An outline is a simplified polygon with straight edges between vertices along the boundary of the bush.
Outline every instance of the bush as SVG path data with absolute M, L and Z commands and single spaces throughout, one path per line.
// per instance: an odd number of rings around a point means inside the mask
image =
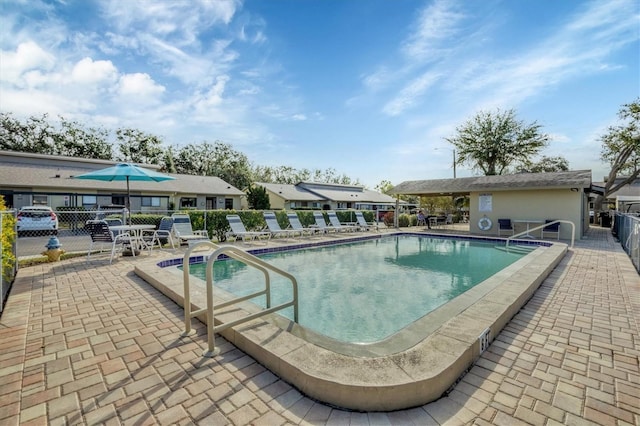
M 400 214 L 398 218 L 398 226 L 401 227 L 407 227 L 410 225 L 411 221 L 410 215 L 405 213 L 401 214 Z
M 16 263 L 16 259 L 14 255 L 14 248 L 16 240 L 16 236 L 14 231 L 15 227 L 15 217 L 11 214 L 6 214 L 2 213 L 2 228 L 0 232 L 2 249 L 2 278 L 3 282 L 9 283 L 13 282 Z M 3 196 L 0 196 L 0 211 L 4 211 L 7 210 Z M 0 305 L 4 302 L 0 299 Z

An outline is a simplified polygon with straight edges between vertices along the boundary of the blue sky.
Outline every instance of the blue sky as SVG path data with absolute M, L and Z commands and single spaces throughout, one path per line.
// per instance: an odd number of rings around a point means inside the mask
M 111 129 L 132 127 L 161 136 L 169 146 L 220 140 L 245 153 L 253 164 L 315 169 L 332 168 L 372 188 L 385 179 L 397 184 L 405 180 L 452 178 L 452 151 L 443 138 L 455 135 L 455 129 L 480 111 L 516 109 L 518 118 L 528 124 L 537 121 L 552 138 L 542 155 L 564 155 L 572 169 L 592 169 L 594 182 L 602 179 L 608 167 L 599 161 L 600 145 L 598 138 L 615 122 L 621 106 L 640 97 L 640 3 L 636 0 L 578 1 L 532 0 L 451 1 L 447 0 L 326 0 L 172 1 L 4 0 L 0 4 L 0 110 L 24 117 L 45 113 Z M 457 167 L 458 177 L 476 173 L 467 166 Z

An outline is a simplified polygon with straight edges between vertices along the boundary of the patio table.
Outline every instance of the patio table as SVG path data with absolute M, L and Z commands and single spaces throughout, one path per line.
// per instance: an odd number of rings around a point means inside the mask
M 120 231 L 129 232 L 130 236 L 131 246 L 131 251 L 135 250 L 136 256 L 142 249 L 147 248 L 147 245 L 143 238 L 143 230 L 155 230 L 155 225 L 147 224 L 132 224 L 130 225 L 119 225 L 109 226 L 110 231 Z M 123 252 L 123 255 L 127 255 L 127 252 Z M 131 253 L 129 251 L 129 256 Z
M 545 222 L 541 220 L 523 219 L 519 219 L 517 220 L 512 220 L 513 223 L 526 223 L 526 234 L 525 234 L 520 237 L 525 238 L 536 238 L 535 236 L 531 235 L 529 231 L 530 229 L 530 225 L 533 224 L 541 224 Z

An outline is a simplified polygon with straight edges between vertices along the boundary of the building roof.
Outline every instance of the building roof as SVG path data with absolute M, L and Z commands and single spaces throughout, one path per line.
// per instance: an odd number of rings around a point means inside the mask
M 307 182 L 301 182 L 296 185 L 325 199 L 337 202 L 369 203 L 374 204 L 382 204 L 395 203 L 395 199 L 388 195 L 366 189 L 360 186 L 323 183 Z
M 126 192 L 126 186 L 124 182 L 109 182 L 94 180 L 76 179 L 72 177 L 94 170 L 109 167 L 118 163 L 110 161 L 101 160 L 79 159 L 68 157 L 41 155 L 33 155 L 31 164 L 24 162 L 25 156 L 6 155 L 6 151 L 0 151 L 0 187 L 23 188 L 58 188 L 71 192 L 107 191 L 114 192 Z M 165 194 L 170 193 L 237 196 L 245 193 L 217 177 L 211 176 L 201 176 L 167 173 L 176 179 L 171 181 L 157 182 L 131 181 L 130 188 L 132 192 L 139 192 Z M 157 166 L 140 165 L 157 171 Z
M 269 191 L 278 195 L 288 201 L 321 201 L 350 202 L 364 204 L 394 204 L 396 200 L 392 197 L 375 191 L 368 190 L 360 186 L 324 183 L 308 182 L 300 182 L 294 185 L 290 184 L 283 184 L 263 183 L 257 182 L 256 184 L 264 187 Z
M 406 181 L 394 187 L 389 193 L 395 194 L 428 195 L 461 194 L 488 190 L 497 191 L 503 191 L 516 189 L 527 190 L 541 189 L 582 188 L 591 188 L 591 170 L 580 170 L 575 171 L 540 173 L 527 173 L 507 175 L 482 176 L 462 178 Z
M 325 199 L 302 188 L 295 185 L 287 184 L 266 183 L 256 182 L 255 185 L 265 187 L 268 191 L 278 195 L 286 201 L 321 201 Z

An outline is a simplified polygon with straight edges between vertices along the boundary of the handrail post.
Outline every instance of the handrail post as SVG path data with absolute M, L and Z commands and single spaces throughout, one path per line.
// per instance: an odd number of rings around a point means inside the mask
M 571 237 L 571 248 L 575 247 L 574 246 L 575 240 L 575 225 L 572 221 L 562 220 L 554 220 L 554 221 L 529 229 L 528 230 L 511 236 L 506 239 L 506 246 L 508 249 L 510 241 L 516 238 L 529 233 L 536 230 L 541 229 L 553 224 L 558 223 L 565 223 L 570 224 L 572 228 Z
M 183 261 L 184 297 L 185 323 L 185 330 L 182 335 L 187 337 L 195 332 L 191 329 L 191 318 L 204 313 L 206 317 L 207 327 L 207 340 L 208 348 L 203 352 L 203 356 L 212 357 L 219 353 L 219 348 L 215 348 L 215 333 L 225 329 L 293 305 L 294 311 L 294 321 L 298 323 L 298 294 L 297 281 L 294 276 L 270 264 L 247 252 L 232 246 L 220 246 L 208 241 L 202 241 L 195 244 L 186 251 Z M 237 260 L 262 271 L 265 276 L 265 290 L 245 296 L 240 297 L 220 303 L 218 307 L 226 306 L 264 294 L 266 298 L 267 309 L 239 319 L 234 320 L 216 327 L 214 323 L 215 319 L 214 311 L 216 307 L 214 303 L 213 272 L 213 264 L 221 254 L 226 254 L 230 258 Z M 194 312 L 191 310 L 189 262 L 191 253 L 200 247 L 207 247 L 215 249 L 207 258 L 206 269 L 206 308 Z M 293 290 L 293 300 L 271 308 L 271 288 L 269 270 L 278 273 L 291 281 Z

